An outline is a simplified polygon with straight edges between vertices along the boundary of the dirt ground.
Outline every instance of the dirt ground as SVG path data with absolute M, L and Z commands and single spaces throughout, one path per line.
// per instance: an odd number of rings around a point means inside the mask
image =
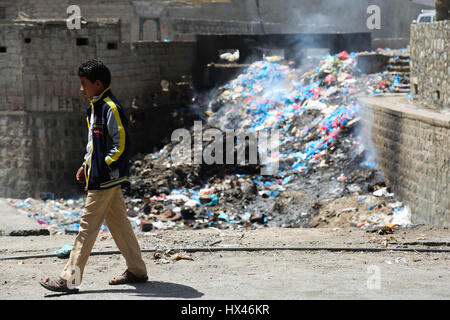
M 56 257 L 13 260 L 2 260 L 0 264 L 0 299 L 213 299 L 234 299 L 238 300 L 257 299 L 286 300 L 301 299 L 450 299 L 450 254 L 389 251 L 378 252 L 316 251 L 255 251 L 183 252 L 192 259 L 174 260 L 179 251 L 166 251 L 172 248 L 201 247 L 294 247 L 421 248 L 448 249 L 450 244 L 450 233 L 448 229 L 431 226 L 416 226 L 411 228 L 397 229 L 391 234 L 380 235 L 355 228 L 334 228 L 300 229 L 266 228 L 242 231 L 210 229 L 194 231 L 168 231 L 157 233 L 139 233 L 138 238 L 142 249 L 158 249 L 157 253 L 153 252 L 142 253 L 149 272 L 149 281 L 144 284 L 109 287 L 108 280 L 124 271 L 126 263 L 120 254 L 94 255 L 89 258 L 79 294 L 68 295 L 47 291 L 38 284 L 38 280 L 47 275 L 58 275 L 67 261 Z M 73 244 L 74 236 L 60 236 L 0 237 L 0 257 L 53 253 L 65 244 Z M 109 235 L 100 234 L 93 250 L 118 250 Z

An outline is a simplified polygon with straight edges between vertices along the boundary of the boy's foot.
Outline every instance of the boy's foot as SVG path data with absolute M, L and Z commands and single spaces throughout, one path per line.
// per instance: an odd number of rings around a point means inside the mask
M 114 278 L 108 282 L 111 285 L 116 285 L 132 283 L 140 283 L 145 282 L 148 280 L 148 276 L 138 277 L 134 275 L 134 274 L 127 270 L 120 276 Z
M 51 279 L 50 277 L 46 277 L 46 278 L 40 281 L 39 283 L 45 288 L 51 291 L 60 292 L 74 293 L 78 293 L 80 289 L 76 288 L 68 288 L 67 286 L 67 282 L 65 279 L 59 278 L 55 280 L 56 279 Z

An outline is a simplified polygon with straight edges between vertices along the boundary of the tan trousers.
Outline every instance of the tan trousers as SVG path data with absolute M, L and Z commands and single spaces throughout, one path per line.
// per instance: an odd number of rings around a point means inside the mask
M 89 190 L 86 199 L 84 211 L 82 215 L 78 234 L 71 252 L 68 262 L 62 272 L 61 277 L 66 280 L 72 280 L 72 285 L 76 286 L 80 284 L 86 263 L 93 247 L 101 226 L 104 220 L 116 244 L 126 261 L 128 270 L 139 277 L 147 275 L 146 267 L 141 255 L 140 248 L 129 220 L 126 216 L 126 208 L 123 198 L 121 187 L 120 185 L 109 189 L 99 190 Z

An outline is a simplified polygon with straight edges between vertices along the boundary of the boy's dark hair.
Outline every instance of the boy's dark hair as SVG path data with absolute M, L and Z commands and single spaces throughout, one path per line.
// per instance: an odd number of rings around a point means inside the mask
M 85 62 L 79 66 L 78 71 L 78 77 L 85 77 L 92 82 L 94 82 L 99 79 L 103 84 L 105 88 L 109 87 L 111 80 L 111 75 L 110 71 L 106 65 L 101 61 L 96 59 L 92 59 Z

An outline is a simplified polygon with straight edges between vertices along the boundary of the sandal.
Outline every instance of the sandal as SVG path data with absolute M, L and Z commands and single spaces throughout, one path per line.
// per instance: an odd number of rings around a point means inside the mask
M 114 278 L 108 282 L 111 285 L 116 285 L 132 283 L 140 283 L 145 282 L 148 280 L 148 276 L 138 277 L 134 275 L 134 274 L 127 270 L 120 276 Z
M 74 293 L 78 293 L 80 289 L 76 288 L 68 288 L 67 286 L 67 282 L 66 280 L 59 277 L 57 280 L 51 279 L 47 276 L 46 278 L 38 282 L 43 286 L 43 287 L 51 291 L 60 292 Z

